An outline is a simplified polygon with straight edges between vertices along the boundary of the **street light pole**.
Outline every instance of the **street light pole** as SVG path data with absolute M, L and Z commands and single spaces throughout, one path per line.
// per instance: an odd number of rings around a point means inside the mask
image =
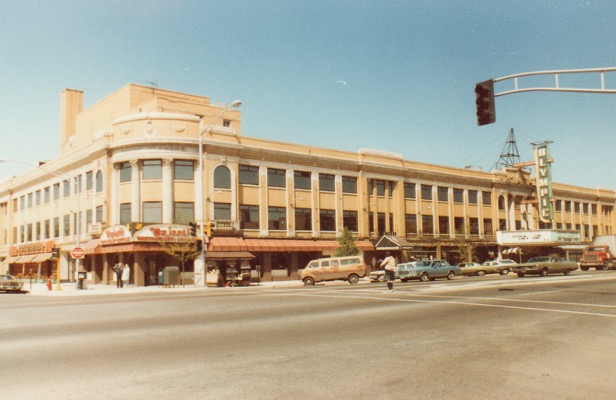
M 200 233 L 201 247 L 199 259 L 203 273 L 203 278 L 202 282 L 205 287 L 205 280 L 207 276 L 207 271 L 205 267 L 205 236 L 204 231 L 205 227 L 204 182 L 203 183 L 204 176 L 203 143 L 203 138 L 204 134 L 209 133 L 213 128 L 218 120 L 223 116 L 225 112 L 232 108 L 237 108 L 243 103 L 239 100 L 236 100 L 225 106 L 215 118 L 203 129 L 199 128 L 199 172 L 198 177 L 199 181 L 198 190 L 198 199 L 200 210 Z M 200 122 L 204 122 L 202 118 Z

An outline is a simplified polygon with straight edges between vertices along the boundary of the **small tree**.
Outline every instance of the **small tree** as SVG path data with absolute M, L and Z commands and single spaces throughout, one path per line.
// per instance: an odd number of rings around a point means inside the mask
M 200 255 L 200 251 L 194 251 L 192 242 L 161 242 L 161 246 L 164 252 L 180 262 L 182 274 L 181 275 L 181 283 L 184 287 L 183 275 L 185 271 L 185 266 L 186 262 L 194 259 Z
M 337 240 L 340 246 L 335 250 L 334 256 L 354 256 L 360 254 L 360 250 L 356 245 L 356 241 L 351 231 L 345 227 L 342 233 Z

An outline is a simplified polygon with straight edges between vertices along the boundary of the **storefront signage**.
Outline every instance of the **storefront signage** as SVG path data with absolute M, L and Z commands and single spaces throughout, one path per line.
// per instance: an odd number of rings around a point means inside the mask
M 580 232 L 567 230 L 535 230 L 531 231 L 496 231 L 497 243 L 501 245 L 548 244 L 553 243 L 572 243 L 581 242 Z
M 535 155 L 536 177 L 536 186 L 538 202 L 539 216 L 541 220 L 546 223 L 551 223 L 554 218 L 553 214 L 552 193 L 552 182 L 549 152 L 547 142 L 536 147 L 534 151 Z
M 11 246 L 9 249 L 9 255 L 12 256 L 31 255 L 51 252 L 51 249 L 54 247 L 55 243 L 54 241 L 48 241 L 46 242 L 29 243 L 17 246 Z
M 190 241 L 194 238 L 191 235 L 190 227 L 183 225 L 169 225 L 161 224 L 159 225 L 148 225 L 135 233 L 134 238 L 137 241 L 171 242 L 185 242 Z
M 126 226 L 122 225 L 114 226 L 105 229 L 101 235 L 100 240 L 100 244 L 105 245 L 123 243 L 130 242 L 132 239 L 130 230 Z

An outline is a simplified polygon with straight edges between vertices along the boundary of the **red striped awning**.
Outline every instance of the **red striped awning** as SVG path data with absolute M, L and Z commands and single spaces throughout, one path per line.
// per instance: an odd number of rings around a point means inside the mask
M 287 239 L 263 239 L 228 237 L 216 237 L 209 240 L 208 251 L 229 251 L 236 252 L 240 251 L 255 252 L 276 252 L 299 251 L 309 252 L 332 251 L 339 247 L 339 243 L 335 240 Z M 366 240 L 356 242 L 357 247 L 361 250 L 366 251 L 374 251 L 374 246 L 370 241 Z

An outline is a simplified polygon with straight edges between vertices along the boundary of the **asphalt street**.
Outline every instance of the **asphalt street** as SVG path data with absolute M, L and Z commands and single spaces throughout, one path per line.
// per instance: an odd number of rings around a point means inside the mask
M 453 281 L 397 283 L 395 293 L 386 292 L 384 283 L 352 285 L 328 283 L 312 287 L 278 286 L 200 290 L 142 292 L 79 296 L 0 295 L 2 374 L 2 398 L 91 399 L 308 399 L 613 399 L 614 339 L 616 324 L 616 273 L 609 271 L 602 273 L 542 278 L 493 277 L 487 278 L 457 278 Z

